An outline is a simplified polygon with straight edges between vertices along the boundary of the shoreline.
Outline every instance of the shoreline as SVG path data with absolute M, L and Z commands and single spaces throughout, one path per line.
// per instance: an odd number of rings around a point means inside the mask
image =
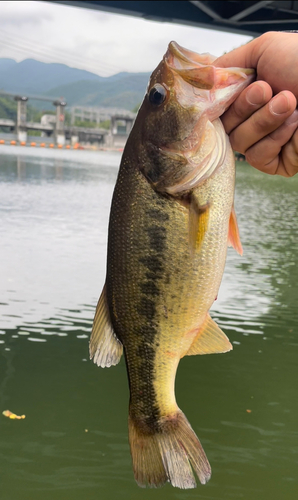
M 89 144 L 79 143 L 72 145 L 68 144 L 64 145 L 57 145 L 53 143 L 39 142 L 35 141 L 25 142 L 21 142 L 14 140 L 7 140 L 1 139 L 0 142 L 0 150 L 2 146 L 13 146 L 23 148 L 34 148 L 67 150 L 77 150 L 98 151 L 121 152 L 123 152 L 124 147 L 115 147 L 97 146 Z

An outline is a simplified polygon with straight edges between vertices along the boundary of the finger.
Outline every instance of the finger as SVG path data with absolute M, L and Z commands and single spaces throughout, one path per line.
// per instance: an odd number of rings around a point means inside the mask
M 221 56 L 214 61 L 213 64 L 218 67 L 233 67 L 256 68 L 257 66 L 258 59 L 260 56 L 258 48 L 262 41 L 264 46 L 264 41 L 259 39 L 262 37 L 260 37 L 250 41 L 250 42 L 239 47 Z
M 278 36 L 281 46 L 289 38 L 284 36 L 286 34 L 267 32 L 243 45 L 221 56 L 212 62 L 216 67 L 223 67 L 225 68 L 230 67 L 251 68 L 258 69 L 258 64 L 260 59 L 272 42 Z M 291 59 L 293 61 L 293 54 Z
M 291 139 L 298 125 L 298 110 L 295 110 L 293 114 L 277 129 L 254 145 L 246 151 L 246 160 L 254 167 L 266 173 L 273 175 L 279 173 L 279 175 L 286 175 L 277 170 L 281 168 L 280 162 L 281 158 L 280 153 L 282 149 Z M 292 162 L 295 156 L 293 148 L 286 153 L 292 157 L 287 161 Z M 297 160 L 298 162 L 298 155 Z
M 251 116 L 255 112 L 269 102 L 272 96 L 272 89 L 265 81 L 258 81 L 253 83 L 244 90 L 241 93 L 237 99 L 221 117 L 221 120 L 228 135 L 231 131 Z
M 298 173 L 298 130 L 296 130 L 291 139 L 282 149 L 281 155 L 281 160 L 278 168 L 276 173 L 288 177 L 292 177 Z
M 281 126 L 286 120 L 292 114 L 296 108 L 296 98 L 290 91 L 283 91 L 274 97 L 264 106 L 251 115 L 251 117 L 246 120 L 233 130 L 229 136 L 233 149 L 243 154 L 252 146 Z

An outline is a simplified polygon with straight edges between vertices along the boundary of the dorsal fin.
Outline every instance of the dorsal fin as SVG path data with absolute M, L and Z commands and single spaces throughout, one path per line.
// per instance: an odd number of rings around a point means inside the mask
M 101 295 L 99 299 L 95 314 L 89 346 L 90 359 L 93 359 L 94 363 L 101 367 L 109 367 L 117 364 L 120 360 L 123 350 L 123 346 L 114 333 L 110 318 L 107 301 L 106 292 L 106 285 L 104 285 Z
M 192 194 L 189 207 L 189 242 L 191 254 L 194 254 L 200 247 L 203 241 L 206 232 L 208 228 L 209 218 L 209 204 L 204 204 L 206 205 L 200 207 L 195 197 Z
M 198 334 L 186 355 L 208 354 L 217 353 L 222 353 L 227 352 L 233 349 L 233 348 L 227 337 L 224 333 L 210 316 L 209 312 L 201 328 L 198 330 Z
M 235 210 L 233 205 L 230 216 L 229 223 L 228 244 L 228 246 L 233 246 L 233 247 L 242 257 L 243 251 L 242 244 L 241 244 L 238 226 Z

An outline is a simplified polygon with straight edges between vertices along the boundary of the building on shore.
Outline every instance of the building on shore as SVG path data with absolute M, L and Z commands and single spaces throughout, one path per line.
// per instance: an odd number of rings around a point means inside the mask
M 97 128 L 99 128 L 103 122 L 110 122 L 109 128 L 107 129 L 107 133 L 104 138 L 104 145 L 108 147 L 122 148 L 125 144 L 136 116 L 136 113 L 124 109 L 111 107 L 110 108 L 98 107 L 74 106 L 70 108 L 71 120 L 71 125 L 74 126 L 78 122 L 86 124 L 96 124 Z

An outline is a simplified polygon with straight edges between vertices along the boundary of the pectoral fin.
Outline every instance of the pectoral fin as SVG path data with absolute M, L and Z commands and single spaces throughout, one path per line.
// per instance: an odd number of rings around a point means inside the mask
M 98 303 L 93 323 L 92 333 L 91 335 L 89 347 L 90 359 L 93 359 L 94 363 L 101 367 L 109 367 L 117 364 L 120 360 L 123 350 L 122 344 L 115 335 L 111 322 L 107 301 L 106 292 L 106 286 L 104 286 L 100 297 Z
M 206 319 L 202 326 L 198 331 L 198 334 L 186 355 L 208 354 L 217 353 L 222 353 L 227 352 L 233 349 L 233 348 L 227 337 L 219 327 L 212 319 L 208 313 Z
M 229 224 L 228 243 L 229 246 L 233 246 L 234 249 L 242 256 L 243 252 L 242 245 L 240 239 L 239 231 L 238 226 L 235 210 L 233 205 L 232 210 L 230 216 Z
M 209 220 L 209 210 L 210 206 L 207 204 L 200 206 L 194 196 L 191 196 L 191 199 L 189 209 L 189 241 L 190 249 L 192 254 L 199 249 L 203 241 L 206 232 L 208 228 Z

